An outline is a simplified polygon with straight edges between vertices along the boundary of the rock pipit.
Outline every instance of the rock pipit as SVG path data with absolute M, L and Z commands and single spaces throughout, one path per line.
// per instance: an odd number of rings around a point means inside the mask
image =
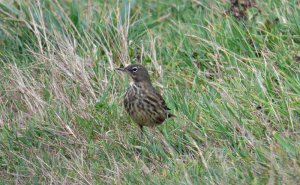
M 132 78 L 133 82 L 126 92 L 124 99 L 124 106 L 127 112 L 130 116 L 139 126 L 142 132 L 143 130 L 143 126 L 153 127 L 163 123 L 166 119 L 172 117 L 176 116 L 170 113 L 169 114 L 169 109 L 166 104 L 163 98 L 160 94 L 152 85 L 149 74 L 146 68 L 139 64 L 133 64 L 123 68 L 117 68 L 117 70 L 127 73 Z

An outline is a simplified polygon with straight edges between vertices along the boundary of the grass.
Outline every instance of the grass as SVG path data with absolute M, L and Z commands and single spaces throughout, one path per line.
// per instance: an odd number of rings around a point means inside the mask
M 250 7 L 245 21 L 223 13 L 230 7 L 229 1 L 185 1 L 179 0 L 157 1 L 80 1 L 74 0 L 56 1 L 30 1 L 3 1 L 0 6 L 0 184 L 237 184 L 297 184 L 300 180 L 300 142 L 300 52 L 299 1 L 272 0 L 257 2 L 262 12 Z M 136 62 L 139 57 L 150 72 L 155 85 L 162 93 L 168 105 L 177 118 L 168 120 L 154 131 L 147 129 L 145 138 L 140 138 L 138 128 L 130 119 L 122 107 L 122 98 L 127 87 L 129 79 L 115 72 L 114 68 Z

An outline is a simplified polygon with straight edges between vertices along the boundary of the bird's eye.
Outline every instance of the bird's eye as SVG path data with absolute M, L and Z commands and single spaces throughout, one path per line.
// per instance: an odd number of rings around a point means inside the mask
M 135 72 L 137 72 L 137 67 L 133 67 L 132 71 Z

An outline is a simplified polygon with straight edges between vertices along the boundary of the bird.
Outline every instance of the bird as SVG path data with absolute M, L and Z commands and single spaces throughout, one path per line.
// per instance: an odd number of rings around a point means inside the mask
M 170 113 L 170 109 L 166 105 L 165 101 L 161 95 L 153 86 L 147 69 L 143 65 L 139 64 L 131 64 L 127 66 L 122 68 L 117 68 L 116 70 L 123 72 L 127 74 L 131 77 L 132 81 L 131 85 L 128 88 L 124 97 L 123 104 L 126 111 L 135 123 L 139 126 L 142 133 L 143 133 L 143 127 L 145 126 L 153 128 L 154 127 L 161 124 L 168 118 L 176 117 L 174 114 Z

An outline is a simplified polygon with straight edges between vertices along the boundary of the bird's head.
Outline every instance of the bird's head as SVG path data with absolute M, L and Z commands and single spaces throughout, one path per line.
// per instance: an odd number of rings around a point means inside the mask
M 139 64 L 131 64 L 124 68 L 119 68 L 115 69 L 123 72 L 125 72 L 130 75 L 134 82 L 150 82 L 150 77 L 148 72 L 146 68 L 143 66 Z

